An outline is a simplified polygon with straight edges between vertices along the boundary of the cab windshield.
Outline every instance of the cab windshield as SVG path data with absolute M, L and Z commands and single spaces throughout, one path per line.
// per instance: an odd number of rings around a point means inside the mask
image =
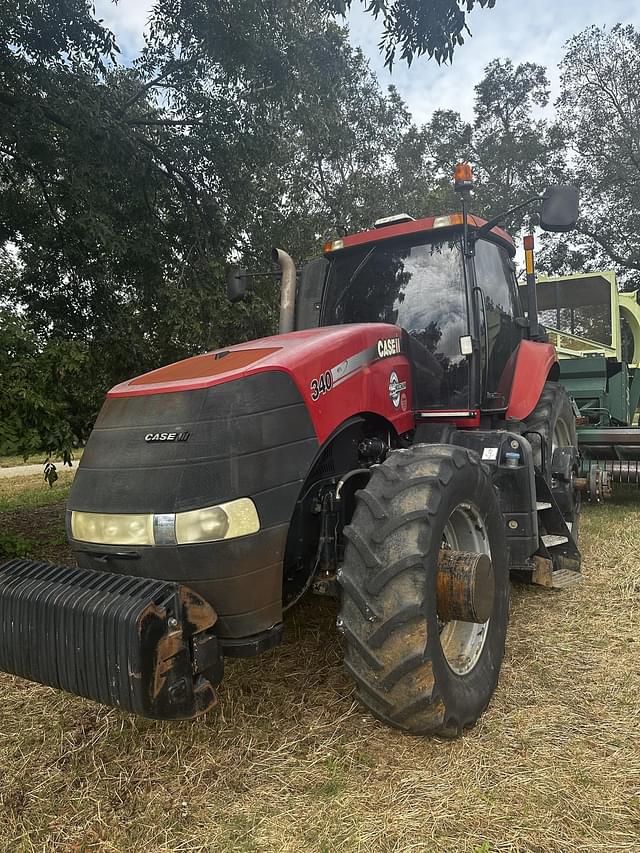
M 414 365 L 417 408 L 444 407 L 467 407 L 469 402 L 469 370 L 467 358 L 460 353 L 460 337 L 469 334 L 464 283 L 462 248 L 459 240 L 446 240 L 428 242 L 422 241 L 388 241 L 351 250 L 333 257 L 325 288 L 321 325 L 374 322 L 396 324 L 407 332 L 410 358 Z

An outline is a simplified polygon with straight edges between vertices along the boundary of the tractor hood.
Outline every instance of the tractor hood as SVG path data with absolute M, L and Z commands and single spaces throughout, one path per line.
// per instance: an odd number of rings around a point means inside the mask
M 109 393 L 89 438 L 69 498 L 69 509 L 90 512 L 129 513 L 167 513 L 183 511 L 264 493 L 263 514 L 271 515 L 275 487 L 296 495 L 318 450 L 337 427 L 351 416 L 370 411 L 383 416 L 402 433 L 413 426 L 408 361 L 402 353 L 401 331 L 395 326 L 361 324 L 297 332 L 254 341 L 190 358 L 140 376 L 114 387 Z
M 387 324 L 351 324 L 302 331 L 260 339 L 195 356 L 150 372 L 115 386 L 108 394 L 108 399 L 127 398 L 151 395 L 164 395 L 215 387 L 261 373 L 278 372 L 289 375 L 309 409 L 318 440 L 322 443 L 338 424 L 352 413 L 345 412 L 343 398 L 347 386 L 352 405 L 361 400 L 361 407 L 356 411 L 374 411 L 389 419 L 401 432 L 414 426 L 409 416 L 408 393 L 402 398 L 394 393 L 404 383 L 406 389 L 409 381 L 402 332 L 398 327 Z M 377 383 L 370 389 L 371 369 L 375 363 L 392 358 L 400 359 L 407 376 L 401 380 L 396 371 L 397 387 L 391 380 L 392 370 L 387 370 L 383 380 L 376 371 Z M 163 429 L 155 441 L 180 440 L 173 436 L 169 439 L 162 437 Z M 340 394 L 335 393 L 340 386 L 344 386 Z
M 266 370 L 281 370 L 293 374 L 319 354 L 327 354 L 331 352 L 353 354 L 354 347 L 366 348 L 379 340 L 400 339 L 400 328 L 386 324 L 351 324 L 312 329 L 258 339 L 189 358 L 152 371 L 117 385 L 108 393 L 108 397 L 116 397 L 182 391 L 208 387 Z
M 251 342 L 185 360 L 122 383 L 109 392 L 87 444 L 69 496 L 67 517 L 69 538 L 80 567 L 176 581 L 189 586 L 214 606 L 219 618 L 216 629 L 224 636 L 240 637 L 266 630 L 281 620 L 282 594 L 282 562 L 291 518 L 301 490 L 328 437 L 352 417 L 373 412 L 401 433 L 413 427 L 409 365 L 402 351 L 402 333 L 397 327 L 382 324 L 344 326 L 297 332 Z M 182 544 L 177 538 L 177 518 L 187 519 L 205 509 L 250 501 L 254 505 L 258 523 L 231 538 Z M 143 543 L 124 547 L 119 533 L 84 533 L 75 523 L 118 525 L 123 518 L 125 524 L 153 524 L 153 532 L 143 535 Z

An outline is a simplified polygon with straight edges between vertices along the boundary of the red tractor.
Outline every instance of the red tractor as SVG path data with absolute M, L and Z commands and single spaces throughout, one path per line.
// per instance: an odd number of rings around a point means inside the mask
M 213 706 L 225 656 L 256 656 L 281 641 L 284 612 L 309 591 L 341 598 L 337 626 L 344 640 L 345 666 L 363 703 L 380 719 L 409 732 L 453 736 L 474 723 L 488 704 L 499 676 L 507 631 L 510 575 L 548 586 L 561 586 L 580 577 L 580 555 L 576 543 L 580 499 L 574 410 L 558 379 L 557 355 L 537 323 L 532 258 L 527 251 L 528 289 L 516 286 L 513 243 L 505 230 L 465 212 L 471 172 L 464 166 L 455 175 L 464 213 L 415 219 L 405 215 L 378 221 L 373 229 L 335 240 L 298 275 L 287 253 L 274 251 L 282 269 L 281 334 L 190 358 L 119 384 L 108 394 L 81 461 L 68 501 L 67 530 L 77 569 L 16 559 L 0 569 L 0 669 L 151 717 L 188 719 Z M 539 197 L 542 227 L 559 232 L 574 227 L 578 195 L 572 187 L 555 187 Z M 232 270 L 229 295 L 241 298 L 247 278 Z

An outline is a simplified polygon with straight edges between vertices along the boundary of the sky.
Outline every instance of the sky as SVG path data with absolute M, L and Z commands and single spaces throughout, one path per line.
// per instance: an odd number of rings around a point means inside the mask
M 636 0 L 497 0 L 494 9 L 476 8 L 467 18 L 472 35 L 455 52 L 452 64 L 439 66 L 435 61 L 422 58 L 415 60 L 409 69 L 404 62 L 397 62 L 390 74 L 378 49 L 381 27 L 365 9 L 363 1 L 353 0 L 353 8 L 348 17 L 352 43 L 360 46 L 383 87 L 394 84 L 409 107 L 417 124 L 426 121 L 434 110 L 445 107 L 457 109 L 467 119 L 472 119 L 474 86 L 481 78 L 484 67 L 495 57 L 510 58 L 516 63 L 528 61 L 546 65 L 551 84 L 551 100 L 559 95 L 559 74 L 557 66 L 563 55 L 563 45 L 574 34 L 592 24 L 609 27 L 617 23 L 630 23 L 640 29 L 640 2 Z M 135 56 L 140 46 L 151 0 L 119 0 L 117 5 L 109 0 L 95 0 L 96 12 L 116 34 L 125 61 Z
M 640 29 L 640 4 L 635 0 L 497 0 L 494 9 L 476 8 L 466 19 L 472 35 L 455 51 L 452 64 L 439 66 L 435 61 L 422 58 L 413 62 L 411 68 L 399 62 L 390 75 L 377 48 L 379 30 L 375 21 L 358 5 L 351 14 L 352 41 L 361 46 L 381 84 L 393 83 L 409 106 L 416 122 L 424 122 L 436 108 L 456 108 L 467 120 L 473 117 L 474 85 L 481 79 L 484 67 L 494 58 L 510 58 L 514 63 L 533 62 L 546 66 L 551 85 L 551 101 L 559 95 L 559 78 L 558 65 L 564 53 L 563 46 L 570 37 L 590 25 L 611 27 L 617 23 L 632 24 Z

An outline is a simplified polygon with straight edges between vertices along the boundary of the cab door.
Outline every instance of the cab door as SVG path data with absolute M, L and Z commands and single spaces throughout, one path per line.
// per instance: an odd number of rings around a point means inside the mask
M 476 285 L 481 291 L 485 310 L 480 312 L 481 332 L 481 367 L 482 409 L 500 410 L 507 407 L 511 378 L 510 374 L 514 361 L 511 357 L 522 339 L 523 330 L 516 320 L 523 316 L 515 277 L 514 266 L 506 250 L 492 242 L 482 239 L 477 241 L 475 248 L 475 271 Z

